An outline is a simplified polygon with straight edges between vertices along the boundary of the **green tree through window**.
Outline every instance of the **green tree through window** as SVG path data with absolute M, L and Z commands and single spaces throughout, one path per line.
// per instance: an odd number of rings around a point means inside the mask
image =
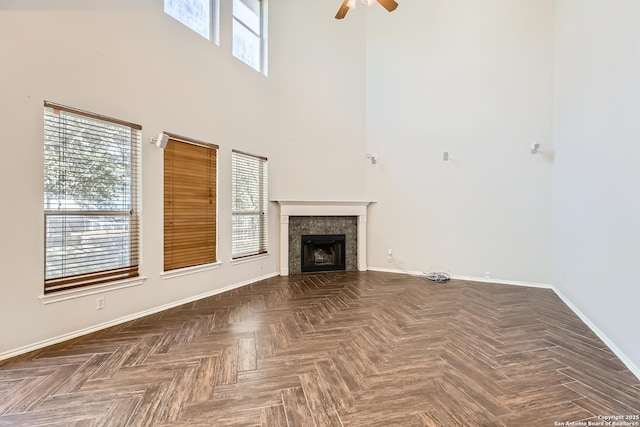
M 47 291 L 129 277 L 137 275 L 138 261 L 138 195 L 140 127 L 111 119 L 53 104 L 45 103 L 44 134 L 44 202 L 46 234 L 45 239 L 45 287 Z

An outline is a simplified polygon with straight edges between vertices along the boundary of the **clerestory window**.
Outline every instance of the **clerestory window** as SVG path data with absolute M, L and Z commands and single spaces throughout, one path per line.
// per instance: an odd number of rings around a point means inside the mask
M 233 0 L 233 44 L 232 51 L 234 56 L 253 68 L 267 75 L 267 40 L 266 36 L 267 18 L 267 4 L 266 0 Z
M 218 44 L 219 22 L 219 0 L 164 0 L 164 12 L 202 36 Z

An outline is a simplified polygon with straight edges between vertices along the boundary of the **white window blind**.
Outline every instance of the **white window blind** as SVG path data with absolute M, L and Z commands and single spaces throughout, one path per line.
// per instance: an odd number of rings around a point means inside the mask
M 45 282 L 45 292 L 82 286 L 138 276 L 139 256 L 139 193 L 141 126 L 51 103 L 45 102 L 44 115 L 44 150 Z
M 232 155 L 232 258 L 236 259 L 261 254 L 267 252 L 268 221 L 267 170 L 267 158 L 252 155 L 233 150 Z

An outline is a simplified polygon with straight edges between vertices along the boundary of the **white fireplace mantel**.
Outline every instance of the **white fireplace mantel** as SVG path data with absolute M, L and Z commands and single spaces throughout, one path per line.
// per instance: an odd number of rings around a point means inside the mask
M 280 204 L 280 272 L 281 276 L 289 276 L 289 216 L 358 216 L 357 259 L 357 266 L 359 271 L 367 271 L 366 255 L 367 241 L 367 208 L 371 201 L 323 201 L 301 200 L 271 200 Z

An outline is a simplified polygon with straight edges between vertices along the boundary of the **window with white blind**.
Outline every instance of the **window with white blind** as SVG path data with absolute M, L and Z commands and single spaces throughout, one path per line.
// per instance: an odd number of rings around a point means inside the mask
M 175 135 L 169 134 L 169 140 L 164 152 L 164 270 L 167 271 L 209 264 L 216 262 L 217 229 L 217 146 Z
M 256 70 L 261 72 L 266 75 L 267 65 L 267 43 L 266 34 L 267 18 L 266 20 L 267 9 L 266 0 L 233 0 L 233 23 L 232 27 L 233 39 L 232 52 L 234 56 L 242 61 Z
M 237 259 L 267 253 L 268 220 L 267 169 L 267 158 L 253 155 L 233 150 L 232 155 L 232 258 Z
M 140 151 L 141 139 L 141 126 L 51 103 L 44 102 L 44 207 L 45 237 L 45 293 L 138 276 L 139 258 Z

